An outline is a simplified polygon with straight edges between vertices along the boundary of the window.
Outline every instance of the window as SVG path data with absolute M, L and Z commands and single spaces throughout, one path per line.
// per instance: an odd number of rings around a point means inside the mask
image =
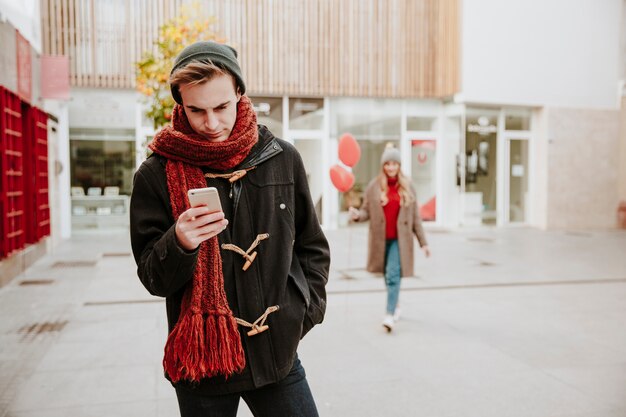
M 530 130 L 531 113 L 529 109 L 506 109 L 505 112 L 506 116 L 505 119 L 505 129 L 508 130 L 525 131 Z
M 282 98 L 278 97 L 251 97 L 254 109 L 257 114 L 257 119 L 258 123 L 265 126 L 276 136 L 281 137 L 283 132 Z
M 436 128 L 435 124 L 437 120 L 437 117 L 424 117 L 409 116 L 407 119 L 407 131 L 432 131 Z
M 292 130 L 316 130 L 323 129 L 323 116 L 324 103 L 323 99 L 290 98 L 289 103 L 289 128 Z
M 71 170 L 71 187 L 82 187 L 86 194 L 89 188 L 119 187 L 119 193 L 128 195 L 131 193 L 133 173 L 135 168 L 135 141 L 70 140 Z

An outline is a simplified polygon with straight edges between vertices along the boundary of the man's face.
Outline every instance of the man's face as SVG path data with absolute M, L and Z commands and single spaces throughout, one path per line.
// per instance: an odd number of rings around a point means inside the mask
M 182 85 L 178 87 L 182 99 L 184 110 L 192 128 L 198 134 L 212 142 L 221 142 L 228 139 L 237 118 L 237 104 L 241 96 L 235 88 L 234 81 L 230 74 L 219 75 L 204 83 L 195 85 Z

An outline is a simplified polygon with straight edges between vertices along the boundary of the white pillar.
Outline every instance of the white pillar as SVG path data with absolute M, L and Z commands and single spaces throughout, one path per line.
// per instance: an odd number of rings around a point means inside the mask
M 57 132 L 58 148 L 58 153 L 56 157 L 61 169 L 58 178 L 58 190 L 56 190 L 59 201 L 59 211 L 58 215 L 51 212 L 51 218 L 58 218 L 60 223 L 59 226 L 60 239 L 67 239 L 71 237 L 71 210 L 70 179 L 69 114 L 68 102 L 56 100 L 44 100 L 44 107 L 45 111 L 56 116 L 58 120 Z

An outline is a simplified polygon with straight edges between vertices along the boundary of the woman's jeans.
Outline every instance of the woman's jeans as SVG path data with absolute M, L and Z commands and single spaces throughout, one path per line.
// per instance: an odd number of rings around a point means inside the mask
M 401 269 L 399 247 L 397 239 L 392 239 L 390 240 L 386 240 L 385 257 L 385 281 L 387 289 L 387 305 L 386 309 L 387 313 L 393 315 L 397 307 L 400 289 L 401 273 Z
M 255 417 L 318 417 L 319 415 L 306 378 L 305 371 L 297 357 L 289 374 L 282 380 L 277 383 L 268 385 L 254 390 L 239 393 L 211 396 L 197 396 L 184 389 L 176 388 L 181 417 L 236 417 L 240 398 L 244 400 Z

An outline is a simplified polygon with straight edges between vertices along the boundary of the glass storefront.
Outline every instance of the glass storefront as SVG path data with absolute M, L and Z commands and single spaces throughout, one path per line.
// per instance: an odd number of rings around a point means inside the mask
M 70 170 L 72 213 L 72 225 L 74 229 L 124 227 L 128 226 L 128 199 L 132 189 L 132 182 L 135 169 L 135 150 L 136 146 L 132 131 L 122 130 L 92 129 L 70 129 Z
M 532 149 L 531 130 L 532 109 L 471 106 L 461 103 L 445 103 L 440 100 L 360 98 L 356 97 L 294 97 L 259 96 L 251 97 L 259 123 L 265 125 L 278 137 L 292 143 L 301 154 L 316 211 L 323 226 L 333 228 L 347 223 L 347 207 L 362 205 L 364 188 L 381 172 L 380 158 L 386 145 L 391 144 L 400 150 L 402 157 L 402 171 L 412 179 L 423 220 L 442 226 L 454 226 L 525 224 L 529 222 L 530 204 L 530 174 Z M 127 200 L 131 190 L 134 170 L 143 159 L 142 142 L 151 138 L 152 132 L 133 111 L 141 111 L 134 97 L 101 96 L 85 89 L 82 100 L 75 101 L 70 111 L 70 167 L 73 221 L 89 227 L 94 222 L 100 224 L 109 219 L 127 220 Z M 338 192 L 331 183 L 329 172 L 332 165 L 341 163 L 338 157 L 338 142 L 344 133 L 350 133 L 360 145 L 361 157 L 355 167 L 344 167 L 355 176 L 355 184 L 348 193 Z M 109 129 L 114 125 L 126 128 Z
M 350 133 L 357 141 L 361 149 L 361 157 L 358 163 L 352 169 L 355 179 L 355 184 L 352 190 L 347 193 L 340 195 L 338 205 L 340 212 L 345 212 L 350 205 L 357 207 L 361 205 L 364 191 L 370 181 L 378 175 L 381 169 L 380 158 L 388 143 L 400 149 L 402 104 L 402 100 L 370 99 L 359 99 L 339 98 L 331 100 L 330 115 L 330 137 L 337 141 L 345 133 Z M 409 175 L 407 168 L 403 166 L 404 174 Z
M 529 170 L 531 135 L 531 109 L 523 108 L 488 108 L 466 107 L 460 115 L 466 122 L 458 146 L 457 175 L 461 212 L 459 223 L 463 225 L 493 225 L 524 224 L 528 222 L 529 200 Z
M 412 100 L 337 98 L 333 99 L 258 97 L 252 99 L 260 122 L 268 126 L 278 136 L 285 135 L 285 139 L 293 143 L 302 156 L 314 204 L 320 220 L 331 227 L 345 225 L 348 206 L 359 207 L 363 201 L 363 194 L 370 181 L 380 173 L 380 157 L 386 145 L 391 144 L 401 150 L 403 172 L 411 178 L 416 191 L 422 220 L 440 225 L 464 226 L 522 224 L 528 222 L 529 201 L 530 133 L 532 110 L 525 108 L 504 108 L 473 107 L 462 104 L 445 104 L 435 100 Z M 354 173 L 355 183 L 350 191 L 341 194 L 331 184 L 328 172 L 333 164 L 340 163 L 337 152 L 339 139 L 346 133 L 353 135 L 361 147 L 361 158 L 354 167 L 344 167 Z

